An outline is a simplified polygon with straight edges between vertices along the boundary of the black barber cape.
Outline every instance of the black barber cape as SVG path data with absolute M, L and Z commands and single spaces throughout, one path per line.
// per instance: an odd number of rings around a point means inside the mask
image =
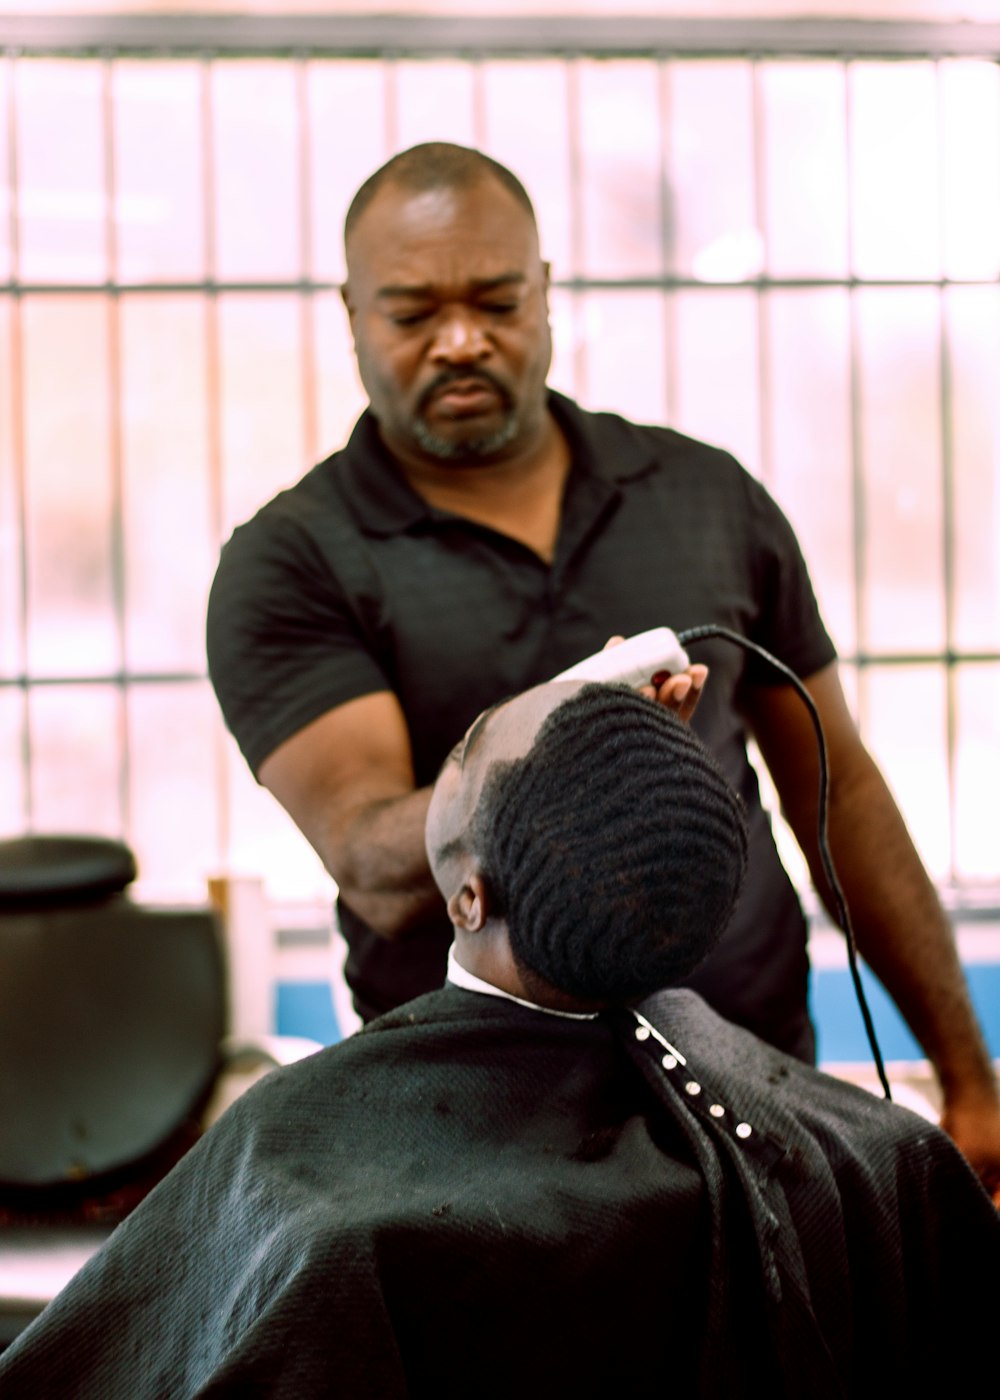
M 1000 1223 L 985 1194 L 948 1140 L 924 1120 L 822 1076 L 722 1021 L 691 992 L 666 992 L 641 1007 L 654 1031 L 626 1011 L 569 1021 L 450 985 L 376 1021 L 345 1043 L 269 1076 L 236 1103 L 0 1361 L 0 1395 L 101 1400 L 190 1397 L 615 1396 L 756 1396 L 923 1395 L 976 1374 L 986 1363 L 1000 1312 Z

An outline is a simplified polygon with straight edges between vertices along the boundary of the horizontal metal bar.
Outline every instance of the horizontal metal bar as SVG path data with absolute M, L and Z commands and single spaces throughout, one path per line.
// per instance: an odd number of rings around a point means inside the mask
M 328 282 L 303 279 L 227 282 L 211 279 L 192 281 L 135 283 L 105 282 L 74 283 L 14 281 L 0 282 L 0 293 L 15 296 L 35 295 L 46 296 L 69 294 L 78 295 L 95 294 L 115 296 L 130 295 L 171 295 L 196 294 L 213 295 L 231 293 L 277 294 L 339 292 L 339 284 Z
M 856 19 L 719 17 L 498 15 L 478 16 L 318 14 L 236 15 L 173 12 L 153 14 L 8 14 L 0 17 L 0 45 L 19 52 L 87 54 L 117 51 L 144 55 L 189 54 L 247 55 L 316 53 L 347 56 L 434 56 L 455 53 L 520 57 L 587 54 L 614 56 L 871 56 L 900 58 L 962 56 L 994 58 L 1000 53 L 1000 24 L 969 22 L 946 23 Z
M 207 671 L 167 672 L 163 673 L 118 671 L 92 675 L 30 675 L 23 674 L 0 676 L 0 689 L 24 689 L 72 685 L 111 685 L 122 686 L 203 682 L 208 679 Z M 876 667 L 932 666 L 953 667 L 1000 664 L 1000 651 L 963 652 L 962 651 L 906 653 L 842 653 L 837 657 L 841 664 L 865 669 Z
M 92 675 L 26 675 L 0 676 L 0 689 L 29 689 L 72 685 L 79 686 L 114 685 L 120 687 L 136 685 L 169 684 L 180 684 L 207 681 L 207 671 L 173 672 L 162 673 L 142 672 L 128 673 L 119 671 Z
M 757 291 L 811 289 L 843 289 L 852 290 L 894 288 L 927 288 L 942 290 L 954 287 L 1000 287 L 1000 276 L 971 279 L 958 279 L 946 277 L 910 278 L 865 278 L 854 275 L 841 277 L 784 277 L 767 275 L 742 279 L 716 279 L 708 280 L 687 276 L 667 274 L 659 276 L 604 278 L 589 277 L 553 278 L 550 285 L 555 288 L 582 292 L 594 290 L 688 290 L 720 290 L 747 289 Z
M 946 668 L 965 666 L 1000 664 L 1000 651 L 971 652 L 947 651 L 912 653 L 875 653 L 842 651 L 837 654 L 838 664 L 865 669 L 884 667 L 892 668 L 922 666 L 942 666 Z M 691 642 L 691 646 L 697 646 L 697 642 Z
M 552 278 L 552 289 L 576 292 L 631 290 L 696 290 L 703 291 L 743 289 L 764 292 L 775 290 L 845 289 L 849 290 L 927 288 L 938 290 L 1000 287 L 1000 276 L 984 278 L 929 278 L 793 277 L 765 276 L 752 278 L 708 281 L 688 276 L 663 275 L 659 276 Z M 316 294 L 340 291 L 340 284 L 322 280 L 300 279 L 257 281 L 232 281 L 206 279 L 195 281 L 133 283 L 129 282 L 45 283 L 18 280 L 0 281 L 0 296 L 95 295 L 125 296 L 132 295 Z
M 949 667 L 1000 663 L 1000 651 L 969 652 L 954 650 L 943 650 L 935 652 L 892 653 L 842 652 L 837 656 L 840 664 L 856 666 L 860 668 L 929 665 L 942 665 Z
M 986 885 L 982 880 L 970 881 L 964 885 L 960 882 L 939 887 L 945 894 L 944 901 L 949 913 L 961 916 L 961 921 L 965 924 L 992 924 L 1000 922 L 1000 902 L 997 897 L 997 886 Z

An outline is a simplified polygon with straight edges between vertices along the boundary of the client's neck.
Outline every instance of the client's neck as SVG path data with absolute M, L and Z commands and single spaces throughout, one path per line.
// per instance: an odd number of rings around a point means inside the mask
M 587 1013 L 600 1010 L 608 1003 L 598 1000 L 585 1000 L 566 992 L 550 983 L 517 960 L 511 947 L 506 924 L 492 919 L 484 928 L 472 934 L 457 928 L 454 949 L 456 960 L 467 972 L 511 995 L 540 1006 L 560 1011 Z

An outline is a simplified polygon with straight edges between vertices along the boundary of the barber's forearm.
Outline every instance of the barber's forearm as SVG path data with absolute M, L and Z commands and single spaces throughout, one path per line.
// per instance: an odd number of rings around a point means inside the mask
M 426 816 L 432 790 L 429 786 L 401 796 L 368 803 L 354 810 L 334 840 L 329 836 L 313 841 L 320 855 L 338 883 L 339 893 L 344 902 L 377 933 L 389 940 L 401 939 L 413 928 L 439 912 L 444 919 L 443 904 L 427 863 L 424 839 Z
M 950 924 L 910 838 L 898 808 L 873 762 L 851 780 L 832 785 L 829 826 L 835 867 L 844 891 L 861 954 L 881 979 L 939 1074 L 944 1093 L 949 1102 L 995 1101 L 997 1091 L 991 1063 L 970 1000 Z M 804 842 L 813 877 L 829 909 L 830 901 L 814 838 Z

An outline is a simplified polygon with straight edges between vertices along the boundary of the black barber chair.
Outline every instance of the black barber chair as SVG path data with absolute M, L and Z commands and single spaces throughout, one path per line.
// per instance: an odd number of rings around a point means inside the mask
M 171 1139 L 198 1108 L 215 1079 L 225 1023 L 225 977 L 215 915 L 208 909 L 180 910 L 147 908 L 134 903 L 125 892 L 137 872 L 131 852 L 118 842 L 92 837 L 31 836 L 0 842 L 0 1187 L 28 1191 L 97 1182 L 140 1162 Z
M 190 1146 L 202 1130 L 201 1116 L 220 1072 L 226 1017 L 226 973 L 217 918 L 210 908 L 170 909 L 139 906 L 125 892 L 137 873 L 132 853 L 119 842 L 93 837 L 40 835 L 0 841 L 0 1347 L 13 1337 Z M 257 1059 L 277 1060 L 266 1045 Z

